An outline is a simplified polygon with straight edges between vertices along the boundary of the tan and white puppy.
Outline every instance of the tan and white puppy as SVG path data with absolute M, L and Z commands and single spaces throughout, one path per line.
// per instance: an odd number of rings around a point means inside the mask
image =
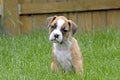
M 60 70 L 60 67 L 62 67 L 62 68 L 65 72 L 69 72 L 70 71 L 75 70 L 76 73 L 81 73 L 83 70 L 83 64 L 82 55 L 80 51 L 80 49 L 78 45 L 77 41 L 73 36 L 73 35 L 76 31 L 77 30 L 77 26 L 73 21 L 69 20 L 63 16 L 51 16 L 53 17 L 48 17 L 47 20 L 47 25 L 49 29 L 49 40 L 52 41 L 53 41 L 52 57 L 52 61 L 51 66 L 52 71 L 57 72 L 61 71 Z

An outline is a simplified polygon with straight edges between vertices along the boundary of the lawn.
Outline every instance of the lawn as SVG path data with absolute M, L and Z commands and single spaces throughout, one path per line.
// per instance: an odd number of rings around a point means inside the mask
M 43 29 L 43 30 L 36 31 L 30 34 L 25 35 L 21 35 L 14 37 L 7 36 L 3 35 L 0 35 L 0 80 L 120 80 L 120 30 L 116 30 L 112 29 L 106 30 L 101 31 L 101 30 L 94 31 L 87 33 L 81 34 L 77 33 L 75 36 L 75 37 L 78 41 L 79 45 L 80 45 L 81 49 L 84 59 L 84 71 L 83 75 L 77 75 L 73 73 L 70 73 L 66 74 L 61 72 L 60 74 L 56 74 L 51 72 L 50 68 L 51 62 L 51 50 L 52 42 L 49 41 L 47 31 Z

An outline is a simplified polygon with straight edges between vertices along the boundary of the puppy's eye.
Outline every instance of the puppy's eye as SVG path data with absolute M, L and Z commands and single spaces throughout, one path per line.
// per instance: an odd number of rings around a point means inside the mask
M 57 26 L 51 26 L 51 28 L 53 31 L 56 27 Z
M 63 34 L 64 33 L 65 33 L 69 30 L 63 29 L 61 30 Z

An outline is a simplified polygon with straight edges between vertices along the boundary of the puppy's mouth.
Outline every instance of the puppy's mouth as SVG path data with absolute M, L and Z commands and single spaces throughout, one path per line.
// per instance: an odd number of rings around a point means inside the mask
M 57 43 L 61 44 L 63 41 L 63 36 L 61 32 L 59 31 L 56 31 L 52 32 L 49 36 L 49 40 L 53 42 L 53 43 Z
M 58 43 L 61 44 L 64 42 L 62 41 L 64 40 L 60 41 L 56 39 L 55 39 L 50 40 L 54 43 Z

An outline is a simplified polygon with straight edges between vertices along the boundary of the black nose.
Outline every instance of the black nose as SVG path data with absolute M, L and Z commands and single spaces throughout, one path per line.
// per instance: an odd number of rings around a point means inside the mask
M 54 37 L 57 38 L 60 36 L 58 34 L 54 34 Z

